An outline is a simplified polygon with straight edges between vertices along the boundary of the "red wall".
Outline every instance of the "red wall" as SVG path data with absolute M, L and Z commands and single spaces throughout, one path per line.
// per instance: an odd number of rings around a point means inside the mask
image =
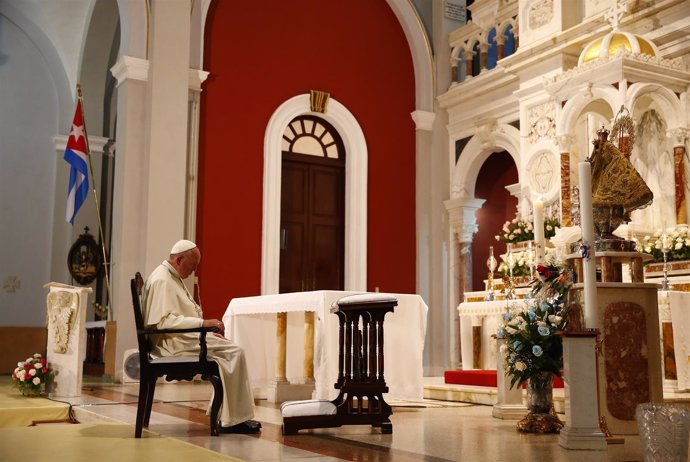
M 487 278 L 488 270 L 486 263 L 489 256 L 489 247 L 494 246 L 494 256 L 500 265 L 501 259 L 499 255 L 506 252 L 506 244 L 495 240 L 495 236 L 500 233 L 505 222 L 514 218 L 516 214 L 517 199 L 506 190 L 505 186 L 517 183 L 518 179 L 517 169 L 512 158 L 506 151 L 492 154 L 482 166 L 478 175 L 475 190 L 475 197 L 487 200 L 477 212 L 478 231 L 475 235 L 472 243 L 473 273 L 473 279 L 472 290 L 484 290 L 483 280 Z M 499 275 L 496 270 L 495 276 Z
M 262 190 L 264 133 L 271 115 L 285 100 L 313 89 L 328 92 L 354 115 L 363 130 L 368 149 L 368 290 L 415 293 L 415 129 L 410 114 L 414 109 L 414 74 L 409 48 L 397 19 L 384 0 L 348 2 L 317 0 L 234 0 L 212 2 L 206 29 L 204 67 L 211 74 L 202 91 L 197 240 L 203 252 L 199 272 L 206 314 L 221 316 L 231 298 L 259 294 L 261 281 Z

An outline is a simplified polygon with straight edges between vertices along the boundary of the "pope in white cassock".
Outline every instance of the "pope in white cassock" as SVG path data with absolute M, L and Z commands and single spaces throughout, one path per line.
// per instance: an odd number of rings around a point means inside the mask
M 192 241 L 182 240 L 176 243 L 171 250 L 169 258 L 156 268 L 146 281 L 142 297 L 145 325 L 163 329 L 217 327 L 224 331 L 223 323 L 215 319 L 204 319 L 202 310 L 183 284 L 183 280 L 196 270 L 201 258 L 200 250 Z M 261 424 L 253 420 L 253 400 L 244 353 L 241 348 L 219 334 L 207 336 L 208 358 L 218 364 L 223 385 L 224 395 L 220 415 L 221 424 L 220 433 L 255 433 L 260 431 Z M 199 333 L 182 334 L 157 336 L 152 345 L 152 353 L 161 356 L 199 355 Z

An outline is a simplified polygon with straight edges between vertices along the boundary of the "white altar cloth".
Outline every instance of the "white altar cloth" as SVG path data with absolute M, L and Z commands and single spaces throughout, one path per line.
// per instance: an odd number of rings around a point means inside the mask
M 315 399 L 334 399 L 339 391 L 334 388 L 338 372 L 338 317 L 330 312 L 331 304 L 342 297 L 362 292 L 336 291 L 312 291 L 240 298 L 232 299 L 223 317 L 226 328 L 225 335 L 244 349 L 248 363 L 250 379 L 254 388 L 265 388 L 275 379 L 276 349 L 276 324 L 275 313 L 288 312 L 286 376 L 291 382 L 301 383 L 303 378 L 304 338 L 304 311 L 315 311 L 314 367 Z M 394 312 L 386 314 L 384 325 L 384 376 L 389 389 L 387 396 L 392 399 L 419 400 L 423 399 L 423 354 L 428 308 L 419 295 L 401 294 L 389 294 L 397 298 L 398 302 Z
M 677 385 L 679 390 L 690 390 L 690 293 L 686 292 L 670 291 L 667 292 L 671 311 L 671 319 L 673 327 L 673 334 L 675 359 L 677 376 Z M 660 290 L 659 295 L 661 306 L 661 299 L 664 294 Z
M 460 332 L 461 348 L 462 370 L 472 370 L 473 362 L 472 326 L 482 326 L 481 341 L 481 361 L 482 369 L 487 370 L 497 369 L 496 356 L 496 341 L 492 336 L 503 323 L 502 316 L 506 311 L 509 305 L 518 304 L 525 304 L 524 299 L 518 299 L 506 300 L 468 302 L 461 303 L 457 308 L 460 319 Z

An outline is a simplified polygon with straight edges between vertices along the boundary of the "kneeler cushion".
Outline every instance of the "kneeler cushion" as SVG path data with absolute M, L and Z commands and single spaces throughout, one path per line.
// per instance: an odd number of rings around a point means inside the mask
M 325 400 L 301 400 L 299 401 L 288 401 L 281 404 L 281 413 L 283 418 L 290 417 L 312 416 L 329 415 L 335 415 L 337 410 L 335 405 L 331 401 Z

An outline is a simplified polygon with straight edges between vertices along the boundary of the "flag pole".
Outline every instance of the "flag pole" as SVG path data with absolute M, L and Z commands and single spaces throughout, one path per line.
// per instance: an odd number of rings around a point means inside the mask
M 113 320 L 112 305 L 112 297 L 109 279 L 109 268 L 105 246 L 105 240 L 104 236 L 98 197 L 96 189 L 95 178 L 91 158 L 91 154 L 86 126 L 86 117 L 84 109 L 82 93 L 80 84 L 78 82 L 77 85 L 78 100 L 81 107 L 82 115 L 82 119 L 84 127 L 84 135 L 86 146 L 88 163 L 89 167 L 89 172 L 92 179 L 92 188 L 95 204 L 97 214 L 99 234 L 100 238 L 106 287 L 108 299 L 108 307 L 107 314 L 110 320 Z

